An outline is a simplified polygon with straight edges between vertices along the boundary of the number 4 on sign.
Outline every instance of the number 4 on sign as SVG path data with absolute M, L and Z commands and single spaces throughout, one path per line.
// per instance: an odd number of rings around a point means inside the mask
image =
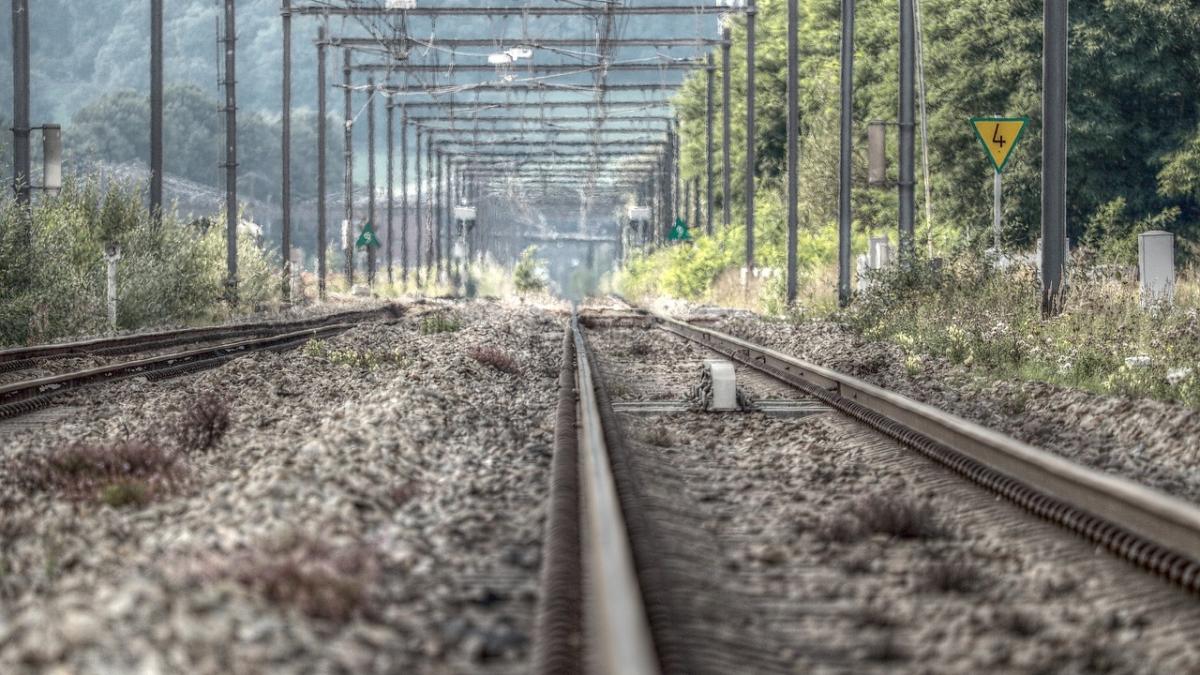
M 982 117 L 970 119 L 971 123 L 977 138 L 984 147 L 997 173 L 1002 173 L 1010 158 L 1028 123 L 1028 118 L 1022 117 Z

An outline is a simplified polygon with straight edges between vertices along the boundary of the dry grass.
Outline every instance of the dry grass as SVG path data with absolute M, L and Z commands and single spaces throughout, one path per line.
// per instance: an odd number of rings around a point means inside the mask
M 419 326 L 420 333 L 427 335 L 431 335 L 451 332 L 455 332 L 461 329 L 462 323 L 458 320 L 450 316 L 443 314 L 433 314 L 422 319 Z
M 162 493 L 172 491 L 182 479 L 183 472 L 174 453 L 144 442 L 127 441 L 113 444 L 97 444 L 79 443 L 61 447 L 49 453 L 12 462 L 8 468 L 18 484 L 37 492 L 55 491 L 74 499 L 97 500 L 115 507 L 138 506 L 146 504 Z
M 344 622 L 369 610 L 371 590 L 381 577 L 379 554 L 367 545 L 335 547 L 312 538 L 296 537 L 278 546 L 245 552 L 228 557 L 207 561 L 199 577 L 207 579 L 232 579 L 272 604 L 293 608 L 313 618 Z
M 668 448 L 673 446 L 675 441 L 671 433 L 665 427 L 659 426 L 653 426 L 640 433 L 639 440 L 647 444 L 657 447 L 664 448 Z
M 420 484 L 415 481 L 409 480 L 393 486 L 387 491 L 394 508 L 400 508 L 407 504 L 420 494 L 421 490 Z
M 180 450 L 186 453 L 198 453 L 210 450 L 224 437 L 231 424 L 230 412 L 226 402 L 214 393 L 207 393 L 196 399 L 193 403 L 174 423 L 170 430 L 170 434 L 175 440 Z
M 980 590 L 985 587 L 987 581 L 982 572 L 975 566 L 963 560 L 953 560 L 933 563 L 924 568 L 919 585 L 923 590 L 945 593 L 969 594 Z
M 865 534 L 862 524 L 858 519 L 852 516 L 843 514 L 836 514 L 830 517 L 822 519 L 815 529 L 815 534 L 822 542 L 851 543 L 861 540 Z
M 476 346 L 469 349 L 468 354 L 473 359 L 498 371 L 512 375 L 520 375 L 520 368 L 512 356 L 499 348 L 488 346 Z
M 938 519 L 931 505 L 905 496 L 877 494 L 866 496 L 853 506 L 852 512 L 868 532 L 882 534 L 903 539 L 934 539 L 946 536 L 947 532 Z
M 948 532 L 939 521 L 933 509 L 928 503 L 903 496 L 882 494 L 864 496 L 845 512 L 832 514 L 822 518 L 814 529 L 815 536 L 821 541 L 839 543 L 854 543 L 875 534 L 882 534 L 901 539 L 934 539 L 948 536 Z

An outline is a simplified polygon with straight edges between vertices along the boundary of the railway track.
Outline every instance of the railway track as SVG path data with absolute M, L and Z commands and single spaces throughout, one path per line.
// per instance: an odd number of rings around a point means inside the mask
M 396 308 L 388 307 L 383 309 L 351 311 L 294 321 L 260 322 L 229 325 L 188 328 L 54 344 L 4 349 L 0 350 L 0 374 L 34 368 L 49 361 L 72 358 L 118 356 L 241 337 L 273 335 L 336 323 L 349 323 L 379 316 L 395 314 Z
M 94 367 L 0 385 L 0 419 L 13 418 L 51 405 L 60 397 L 81 388 L 136 377 L 162 379 L 214 368 L 246 354 L 261 351 L 283 351 L 297 347 L 310 340 L 336 335 L 366 320 L 398 316 L 399 308 L 390 306 L 381 309 L 350 312 L 291 322 L 262 323 L 188 329 L 7 350 L 0 352 L 0 368 L 7 366 L 10 372 L 35 366 L 49 360 L 85 356 L 108 356 L 166 349 L 196 343 L 213 343 L 205 346 L 148 357 L 114 362 Z
M 774 509 L 787 480 L 766 491 L 746 483 L 725 491 L 707 489 L 734 465 L 722 453 L 695 453 L 696 442 L 689 439 L 687 451 L 675 450 L 663 431 L 703 413 L 685 396 L 703 358 L 721 358 L 736 365 L 739 378 L 774 416 L 822 416 L 836 433 L 872 449 L 888 467 L 923 473 L 915 484 L 932 485 L 973 505 L 955 512 L 970 522 L 970 509 L 989 514 L 980 526 L 1048 542 L 1063 565 L 1095 566 L 1094 577 L 1120 579 L 1124 565 L 1111 558 L 1089 559 L 1093 546 L 1166 580 L 1177 590 L 1145 576 L 1134 585 L 1147 584 L 1159 605 L 1184 614 L 1176 623 L 1200 629 L 1191 607 L 1200 584 L 1200 509 L 1126 480 L 1089 469 L 873 385 L 707 328 L 649 312 L 587 313 L 573 317 L 564 342 L 550 514 L 545 544 L 540 614 L 536 638 L 536 672 L 786 672 L 798 668 L 891 672 L 895 629 L 875 637 L 861 610 L 846 610 L 843 603 L 820 604 L 828 625 L 815 628 L 796 607 L 769 596 L 783 572 L 770 572 L 779 554 L 762 548 L 764 526 L 726 497 L 743 492 Z M 641 369 L 648 352 L 638 332 L 678 353 L 679 369 L 656 380 Z M 741 545 L 743 539 L 759 542 L 753 574 L 726 560 L 725 567 L 713 567 L 725 544 Z M 742 415 L 740 421 L 715 423 L 716 428 L 775 437 L 793 429 L 776 421 L 766 434 Z M 1140 601 L 1115 590 L 1094 602 L 1127 608 Z M 842 642 L 831 627 L 844 622 L 843 631 L 867 636 L 860 643 Z M 828 570 L 788 568 L 790 574 L 821 577 Z M 979 487 L 1017 507 L 990 505 Z M 1081 536 L 1088 545 L 1062 536 L 1063 528 Z M 679 497 L 699 490 L 698 505 Z M 708 531 L 719 532 L 715 545 L 704 537 Z M 701 518 L 708 501 L 720 506 Z M 618 338 L 602 334 L 617 326 Z M 708 466 L 694 456 L 706 454 Z

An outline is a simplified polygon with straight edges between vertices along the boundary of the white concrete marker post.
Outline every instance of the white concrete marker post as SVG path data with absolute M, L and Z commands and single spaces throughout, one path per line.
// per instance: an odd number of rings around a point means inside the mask
M 290 297 L 295 298 L 297 293 L 302 293 L 303 289 L 302 281 L 302 277 L 304 258 L 304 254 L 302 249 L 298 247 L 292 247 L 290 254 L 291 263 L 290 265 L 291 275 L 290 282 L 291 286 L 290 291 Z
M 869 265 L 871 270 L 878 270 L 882 269 L 890 264 L 892 259 L 892 253 L 890 244 L 890 240 L 886 237 L 871 237 L 869 244 Z
M 1149 307 L 1159 302 L 1172 303 L 1175 280 L 1174 255 L 1174 235 L 1169 232 L 1157 230 L 1141 233 L 1138 238 L 1140 287 L 1142 307 Z
M 117 329 L 117 263 L 121 257 L 121 247 L 117 244 L 111 243 L 106 245 L 104 255 L 107 268 L 106 280 L 107 284 L 107 317 L 110 331 L 115 333 Z
M 711 398 L 709 406 L 709 411 L 738 411 L 736 387 L 736 373 L 734 365 L 730 361 L 710 360 L 704 363 L 709 372 L 711 381 Z

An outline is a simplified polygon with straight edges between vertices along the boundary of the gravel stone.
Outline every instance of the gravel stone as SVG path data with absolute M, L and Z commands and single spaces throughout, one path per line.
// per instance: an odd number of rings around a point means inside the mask
M 0 479 L 0 509 L 5 535 L 0 553 L 0 672 L 18 675 L 49 672 L 200 673 L 312 672 L 371 673 L 521 672 L 526 669 L 534 613 L 563 321 L 561 309 L 488 302 L 413 302 L 400 320 L 365 324 L 306 349 L 247 355 L 215 370 L 163 381 L 124 381 L 68 394 L 54 423 L 0 424 L 0 476 L 8 476 L 30 458 L 79 440 L 101 445 L 132 438 L 167 445 L 166 429 L 200 396 L 215 391 L 230 408 L 231 428 L 212 450 L 180 459 L 188 477 L 176 491 L 156 496 L 147 506 L 117 509 Z M 501 349 L 520 366 L 520 374 L 501 373 L 467 355 L 480 344 Z M 305 605 L 295 594 L 306 585 L 352 607 L 342 619 L 312 613 L 330 602 Z M 456 331 L 425 334 L 420 322 L 435 313 L 460 322 Z
M 710 313 L 707 318 L 716 329 L 853 376 L 955 414 L 1080 463 L 1154 487 L 1182 499 L 1200 503 L 1200 410 L 1151 400 L 1106 396 L 1040 382 L 996 379 L 935 357 L 923 356 L 914 372 L 909 370 L 904 352 L 896 345 L 866 340 L 845 326 L 829 322 L 813 320 L 798 324 L 741 314 L 715 321 Z

